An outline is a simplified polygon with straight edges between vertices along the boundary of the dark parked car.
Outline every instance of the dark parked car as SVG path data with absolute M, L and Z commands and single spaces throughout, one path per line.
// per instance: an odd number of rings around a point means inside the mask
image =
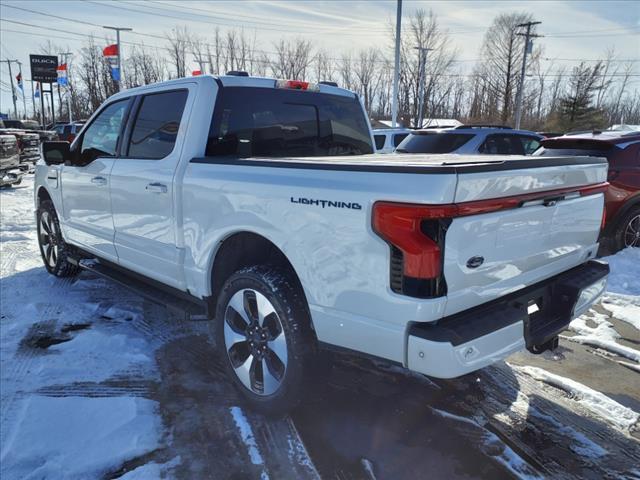
M 573 156 L 580 155 L 603 157 L 607 158 L 609 165 L 608 179 L 610 186 L 605 196 L 606 208 L 605 226 L 601 234 L 601 243 L 606 251 L 614 252 L 626 247 L 640 247 L 640 132 L 609 131 L 576 134 L 542 140 L 540 149 L 534 155 L 548 156 L 569 155 Z
M 22 130 L 31 133 L 37 133 L 41 143 L 45 141 L 54 141 L 58 139 L 57 131 L 44 129 L 34 120 L 3 120 L 4 127 L 7 128 Z
M 17 140 L 14 135 L 2 134 L 0 136 L 0 187 L 2 187 L 14 184 L 20 184 L 22 177 L 22 173 L 19 168 L 20 161 L 18 149 Z
M 54 127 L 61 141 L 67 141 L 71 143 L 73 141 L 84 125 L 85 122 L 74 122 L 70 123 L 58 124 Z

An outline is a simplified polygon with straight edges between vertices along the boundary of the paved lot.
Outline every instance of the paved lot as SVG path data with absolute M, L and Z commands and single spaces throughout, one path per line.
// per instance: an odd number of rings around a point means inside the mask
M 450 381 L 433 381 L 384 363 L 335 354 L 329 383 L 316 386 L 301 407 L 285 418 L 268 419 L 247 410 L 222 374 L 221 364 L 209 345 L 206 322 L 186 323 L 118 286 L 84 273 L 74 279 L 57 280 L 47 275 L 41 266 L 35 240 L 30 179 L 18 188 L 0 191 L 2 212 L 0 233 L 2 317 L 0 321 L 1 441 L 1 476 L 5 478 L 60 478 L 64 473 L 72 478 L 295 478 L 379 479 L 420 478 L 640 478 L 640 425 L 640 370 L 635 356 L 640 348 L 640 331 L 633 324 L 633 317 L 640 319 L 640 296 L 613 296 L 568 331 L 557 351 L 538 356 L 523 352 L 477 374 Z

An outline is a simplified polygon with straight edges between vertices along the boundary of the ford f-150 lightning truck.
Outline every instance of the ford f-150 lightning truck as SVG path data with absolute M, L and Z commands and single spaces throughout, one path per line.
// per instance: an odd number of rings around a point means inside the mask
M 126 90 L 109 98 L 95 113 L 72 143 L 47 142 L 35 173 L 35 200 L 39 245 L 46 269 L 55 276 L 68 276 L 85 269 L 114 280 L 193 318 L 209 322 L 212 340 L 235 384 L 255 407 L 272 413 L 293 407 L 324 360 L 324 347 L 330 346 L 379 357 L 432 377 L 451 378 L 475 371 L 525 347 L 536 353 L 556 347 L 559 332 L 600 297 L 606 286 L 608 265 L 595 259 L 607 176 L 607 160 L 593 157 L 542 157 L 426 155 L 375 155 L 369 123 L 359 98 L 352 92 L 326 84 L 227 75 L 186 78 Z

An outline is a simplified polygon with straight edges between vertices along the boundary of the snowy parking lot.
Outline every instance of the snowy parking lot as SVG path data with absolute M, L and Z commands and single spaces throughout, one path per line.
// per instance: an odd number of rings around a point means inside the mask
M 77 278 L 57 279 L 45 273 L 38 251 L 33 213 L 32 177 L 28 175 L 20 186 L 1 190 L 0 260 L 1 288 L 0 353 L 0 477 L 4 479 L 117 478 L 262 478 L 283 479 L 322 478 L 352 479 L 367 478 L 640 478 L 640 249 L 627 249 L 609 258 L 611 274 L 608 290 L 601 303 L 571 324 L 557 350 L 536 356 L 523 352 L 473 375 L 450 381 L 433 381 L 394 366 L 349 356 L 336 356 L 328 385 L 320 385 L 309 401 L 285 418 L 267 419 L 246 409 L 223 375 L 221 364 L 209 345 L 206 322 L 186 322 L 116 285 L 83 272 Z

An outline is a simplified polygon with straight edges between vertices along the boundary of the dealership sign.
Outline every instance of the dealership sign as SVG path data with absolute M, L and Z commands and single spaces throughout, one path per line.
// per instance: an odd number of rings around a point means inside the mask
M 40 55 L 30 55 L 31 77 L 32 81 L 47 83 L 55 83 L 58 79 L 58 74 L 57 70 L 58 64 L 58 56 Z

